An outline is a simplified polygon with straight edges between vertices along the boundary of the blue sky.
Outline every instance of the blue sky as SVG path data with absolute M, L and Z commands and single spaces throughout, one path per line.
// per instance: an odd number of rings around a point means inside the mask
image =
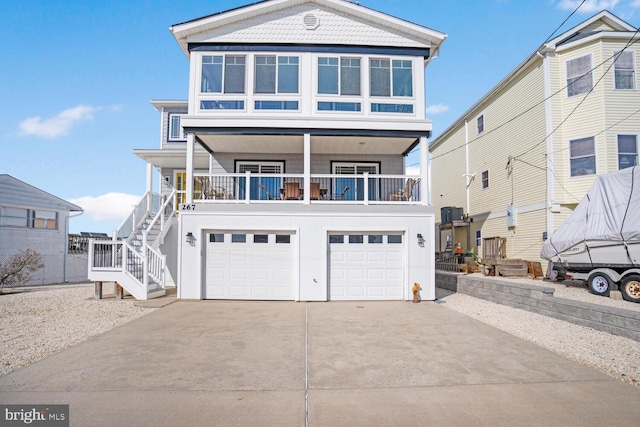
M 70 232 L 90 231 L 111 233 L 128 214 L 145 190 L 146 164 L 130 152 L 136 148 L 159 148 L 159 115 L 149 103 L 150 99 L 185 99 L 187 95 L 189 63 L 167 28 L 171 25 L 251 3 L 251 0 L 146 0 L 22 0 L 3 2 L 3 29 L 0 46 L 4 58 L 0 83 L 0 171 L 83 207 L 86 213 L 70 221 Z M 578 5 L 581 0 L 360 0 L 361 5 L 449 34 L 438 57 L 427 69 L 427 107 L 434 124 L 434 138 L 550 36 Z M 565 31 L 603 9 L 609 10 L 636 27 L 640 25 L 640 0 L 587 0 L 578 11 L 559 31 Z M 410 157 L 407 163 L 418 162 Z

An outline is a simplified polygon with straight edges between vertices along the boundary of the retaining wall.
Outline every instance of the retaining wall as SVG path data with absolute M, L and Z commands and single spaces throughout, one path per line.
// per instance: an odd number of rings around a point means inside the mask
M 436 271 L 436 296 L 442 295 L 442 291 L 457 292 L 478 298 L 522 309 L 573 323 L 579 325 L 640 341 L 640 312 L 554 297 L 554 288 L 542 286 L 496 280 L 489 277 Z

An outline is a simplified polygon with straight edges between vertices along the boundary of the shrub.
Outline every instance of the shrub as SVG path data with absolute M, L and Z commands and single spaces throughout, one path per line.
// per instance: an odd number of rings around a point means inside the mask
M 18 252 L 10 257 L 4 264 L 0 264 L 0 288 L 22 285 L 26 283 L 30 280 L 32 273 L 40 269 L 44 268 L 44 261 L 42 255 L 38 252 L 30 249 L 26 249 Z

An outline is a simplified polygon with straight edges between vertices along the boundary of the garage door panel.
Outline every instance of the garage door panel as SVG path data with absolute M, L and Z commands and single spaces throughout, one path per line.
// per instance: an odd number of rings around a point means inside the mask
M 377 251 L 375 252 L 368 252 L 367 255 L 367 261 L 370 262 L 383 262 L 385 258 L 385 253 L 382 251 Z
M 247 260 L 247 254 L 245 251 L 237 250 L 231 250 L 229 254 L 229 262 L 246 262 Z
M 384 279 L 385 273 L 384 269 L 368 269 L 366 270 L 367 274 L 367 279 L 372 280 Z
M 387 261 L 392 262 L 397 262 L 401 263 L 403 260 L 403 255 L 402 251 L 396 251 L 398 250 L 394 251 L 390 251 L 386 253 Z
M 342 243 L 330 243 L 328 256 L 329 298 L 336 300 L 354 300 L 365 299 L 379 300 L 404 299 L 405 258 L 404 245 L 396 242 L 402 242 L 404 235 L 395 234 L 393 240 L 379 232 L 373 233 L 359 232 L 363 239 L 347 239 L 348 232 L 330 236 L 329 241 L 342 241 Z
M 296 269 L 294 246 L 295 233 L 287 232 L 263 232 L 259 234 L 238 230 L 240 231 L 220 231 L 209 233 L 207 237 L 205 275 L 205 298 L 216 299 L 277 300 L 291 300 L 295 298 L 293 283 Z

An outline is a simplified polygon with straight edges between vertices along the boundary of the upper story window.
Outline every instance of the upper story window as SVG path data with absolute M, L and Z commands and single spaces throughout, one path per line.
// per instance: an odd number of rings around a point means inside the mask
M 413 96 L 413 84 L 412 61 L 406 60 L 372 59 L 370 62 L 370 92 L 371 96 L 405 96 L 409 97 Z
M 0 226 L 41 229 L 58 230 L 58 213 L 51 211 L 36 210 L 20 208 L 6 207 L 0 207 Z
M 569 97 L 587 93 L 591 91 L 593 86 L 592 56 L 590 54 L 571 60 L 567 61 L 566 66 L 567 88 L 567 95 Z
M 596 174 L 595 142 L 595 139 L 592 137 L 588 137 L 570 141 L 570 176 L 578 176 Z
M 182 141 L 186 140 L 186 136 L 183 131 L 180 124 L 181 118 L 182 115 L 178 114 L 169 114 L 169 126 L 168 141 Z
M 481 181 L 482 189 L 485 189 L 489 187 L 489 172 L 490 171 L 486 170 L 482 172 L 482 179 Z
M 483 132 L 484 130 L 484 117 L 485 116 L 481 115 L 477 118 L 477 133 L 479 134 Z
M 245 64 L 246 58 L 242 56 L 227 55 L 221 56 L 206 55 L 202 57 L 201 93 L 217 93 L 240 94 L 245 93 Z
M 294 56 L 256 56 L 255 61 L 255 94 L 297 94 L 299 91 L 299 58 Z
M 356 58 L 318 57 L 318 94 L 325 94 L 354 95 L 361 96 L 361 58 Z
M 615 89 L 623 89 L 631 90 L 635 89 L 635 61 L 634 52 L 629 50 L 624 51 L 619 51 L 614 53 L 614 57 L 615 61 L 614 65 Z
M 618 135 L 618 157 L 619 169 L 622 169 L 638 165 L 638 156 L 637 135 Z

